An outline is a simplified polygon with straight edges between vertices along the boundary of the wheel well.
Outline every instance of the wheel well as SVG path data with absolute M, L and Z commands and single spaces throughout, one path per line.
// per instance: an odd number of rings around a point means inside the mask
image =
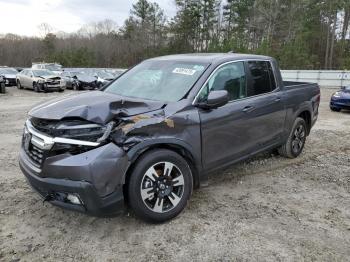
M 306 123 L 307 127 L 307 134 L 309 134 L 311 130 L 311 113 L 308 111 L 304 111 L 298 115 L 298 117 L 303 118 Z
M 200 183 L 199 177 L 199 173 L 196 167 L 194 158 L 193 157 L 191 153 L 186 149 L 178 145 L 170 144 L 157 144 L 146 148 L 139 152 L 136 157 L 132 160 L 131 164 L 126 173 L 124 186 L 123 189 L 124 193 L 124 197 L 127 197 L 126 191 L 127 189 L 127 185 L 133 170 L 139 158 L 146 153 L 152 150 L 161 149 L 167 149 L 173 151 L 177 153 L 185 159 L 189 166 L 191 170 L 193 179 L 193 186 L 194 188 L 198 188 Z

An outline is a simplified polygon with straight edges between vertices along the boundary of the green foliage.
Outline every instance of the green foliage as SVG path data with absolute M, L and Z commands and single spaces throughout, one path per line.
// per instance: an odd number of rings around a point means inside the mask
M 62 50 L 58 52 L 56 52 L 47 57 L 46 61 L 52 61 L 57 62 L 66 66 L 67 67 L 94 67 L 97 65 L 94 63 L 95 59 L 94 54 L 86 48 L 83 47 L 81 48 L 70 50 Z
M 137 63 L 144 59 L 156 56 L 177 53 L 200 52 L 225 52 L 232 51 L 242 53 L 251 53 L 275 56 L 283 69 L 350 69 L 350 0 L 344 0 L 230 0 L 173 0 L 177 10 L 176 16 L 169 20 L 165 17 L 164 12 L 158 4 L 145 0 L 138 0 L 132 7 L 129 17 L 121 28 L 113 28 L 113 21 L 104 21 L 87 26 L 81 30 L 84 34 L 71 35 L 63 38 L 47 32 L 45 39 L 27 39 L 12 35 L 8 35 L 4 40 L 0 40 L 0 60 L 9 61 L 9 65 L 15 61 L 24 61 L 28 64 L 35 60 L 56 61 L 66 66 L 81 67 L 89 66 L 110 67 L 128 67 Z M 13 53 L 10 49 L 14 46 L 26 51 Z M 47 24 L 44 28 L 50 28 Z

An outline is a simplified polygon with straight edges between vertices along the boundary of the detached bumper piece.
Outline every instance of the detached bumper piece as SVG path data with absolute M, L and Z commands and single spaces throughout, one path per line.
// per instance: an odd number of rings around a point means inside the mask
M 91 183 L 84 181 L 75 181 L 66 179 L 48 178 L 39 177 L 35 173 L 35 167 L 31 167 L 30 162 L 27 162 L 22 152 L 20 159 L 20 167 L 32 188 L 42 196 L 43 200 L 49 202 L 54 205 L 67 209 L 90 214 L 96 216 L 108 216 L 120 213 L 124 210 L 124 199 L 122 190 L 117 190 L 110 194 L 104 197 L 100 197 L 95 188 Z

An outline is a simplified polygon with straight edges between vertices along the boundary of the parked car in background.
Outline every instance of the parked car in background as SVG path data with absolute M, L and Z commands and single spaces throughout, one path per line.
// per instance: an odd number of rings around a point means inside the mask
M 62 65 L 61 65 L 57 63 L 33 63 L 32 65 L 32 69 L 45 69 L 55 73 L 56 74 L 60 74 L 63 70 Z
M 121 211 L 126 202 L 142 219 L 154 222 L 166 221 L 176 216 L 185 208 L 193 189 L 207 183 L 209 174 L 215 174 L 217 170 L 248 158 L 265 150 L 276 149 L 283 156 L 290 158 L 298 157 L 303 150 L 306 139 L 317 119 L 320 100 L 320 90 L 317 84 L 289 82 L 283 82 L 276 60 L 265 56 L 234 54 L 188 54 L 162 57 L 147 60 L 132 68 L 101 90 L 46 102 L 33 108 L 25 125 L 20 153 L 20 166 L 29 183 L 45 200 L 62 207 L 97 215 L 113 214 Z
M 96 78 L 97 87 L 99 88 L 109 83 L 116 78 L 115 77 L 115 76 L 104 69 L 92 69 L 88 68 L 90 69 L 85 69 L 84 72 L 85 73 Z
M 350 110 L 350 86 L 343 86 L 342 89 L 334 93 L 331 98 L 330 105 L 330 109 L 333 111 L 339 112 L 343 109 L 345 109 Z
M 5 93 L 6 91 L 5 79 L 4 78 L 1 74 L 0 72 L 0 93 Z
M 66 87 L 69 89 L 78 90 L 90 90 L 98 88 L 97 79 L 96 77 L 90 75 L 80 71 L 68 71 L 66 70 L 61 73 L 61 77 L 65 80 Z
M 18 73 L 18 71 L 16 69 L 8 67 L 0 67 L 0 75 L 2 75 L 4 79 L 6 87 L 7 86 L 16 86 L 16 76 Z
M 16 80 L 17 88 L 19 89 L 26 88 L 30 88 L 37 92 L 42 92 L 40 91 L 46 92 L 51 90 L 64 91 L 65 87 L 65 83 L 61 79 L 61 77 L 48 70 L 42 69 L 25 69 L 17 74 Z

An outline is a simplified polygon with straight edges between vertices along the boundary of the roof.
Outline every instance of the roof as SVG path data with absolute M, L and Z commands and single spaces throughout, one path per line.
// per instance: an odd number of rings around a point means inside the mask
M 183 61 L 190 62 L 205 63 L 209 64 L 214 63 L 219 63 L 227 61 L 238 60 L 256 59 L 259 60 L 263 59 L 264 60 L 270 60 L 271 58 L 272 57 L 257 55 L 246 54 L 234 53 L 193 53 L 191 54 L 185 54 L 171 55 L 158 57 L 150 59 L 151 60 L 161 60 L 165 61 L 168 60 Z

